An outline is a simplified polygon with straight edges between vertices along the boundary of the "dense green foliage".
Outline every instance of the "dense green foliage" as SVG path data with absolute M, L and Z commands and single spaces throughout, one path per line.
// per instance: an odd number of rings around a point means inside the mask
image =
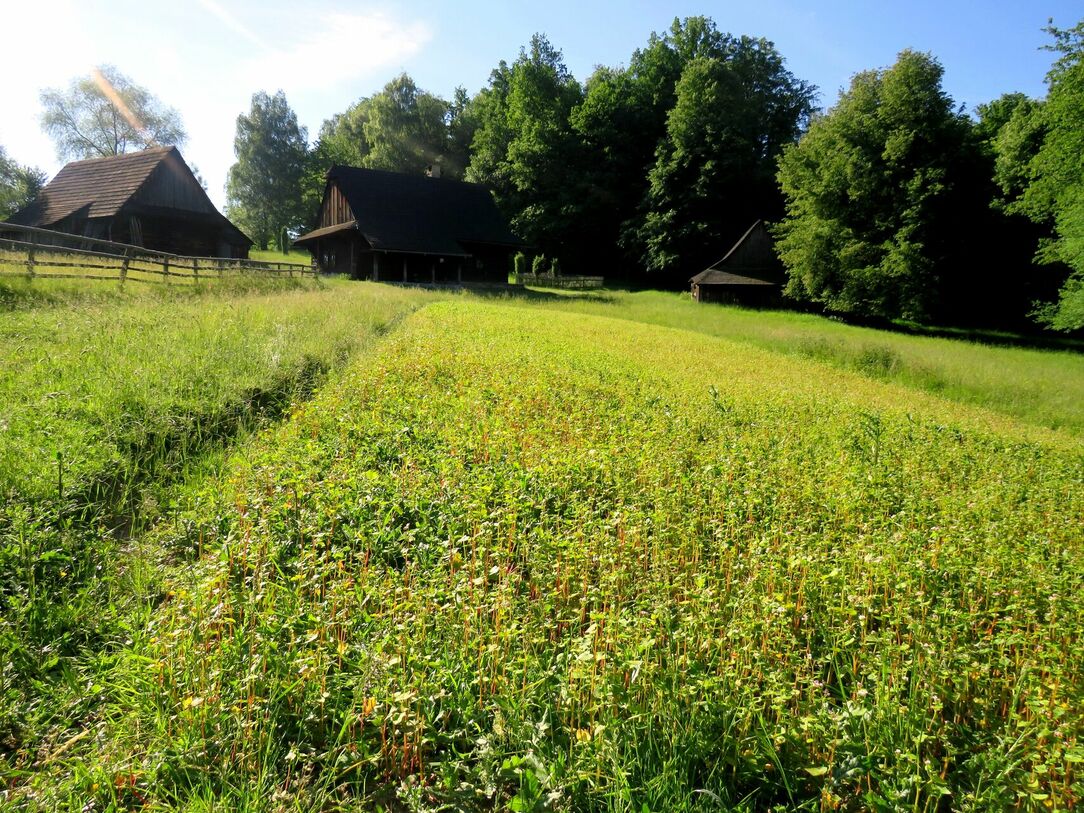
M 652 36 L 647 48 L 634 54 L 628 69 L 599 68 L 582 87 L 568 72 L 557 49 L 537 34 L 512 65 L 501 63 L 471 106 L 476 123 L 468 178 L 490 184 L 517 229 L 538 250 L 561 258 L 575 271 L 596 268 L 599 262 L 612 262 L 615 244 L 620 243 L 633 271 L 652 270 L 665 285 L 701 269 L 704 258 L 717 254 L 755 219 L 773 214 L 780 204 L 773 174 L 778 150 L 797 136 L 812 107 L 813 88 L 791 76 L 771 42 L 721 33 L 708 18 L 696 17 L 675 22 L 665 36 Z
M 73 80 L 68 90 L 50 89 L 41 92 L 40 99 L 43 109 L 42 128 L 55 142 L 58 156 L 63 160 L 109 156 L 156 146 L 170 145 L 181 146 L 187 138 L 178 111 L 166 106 L 145 88 L 135 83 L 112 66 L 102 65 L 94 69 L 89 76 Z
M 797 139 L 812 109 L 814 89 L 786 71 L 782 57 L 767 40 L 723 35 L 702 20 L 691 20 L 672 29 L 671 38 L 658 41 L 674 49 L 682 62 L 680 74 L 674 86 L 674 104 L 667 114 L 665 135 L 658 144 L 655 163 L 648 175 L 648 189 L 642 207 L 644 217 L 635 234 L 649 269 L 659 271 L 677 270 L 687 277 L 700 270 L 719 255 L 753 220 L 777 215 L 780 195 L 775 181 L 776 161 L 782 148 Z
M 318 209 L 322 198 L 325 174 L 332 165 L 339 164 L 415 174 L 438 168 L 442 176 L 460 180 L 464 175 L 473 132 L 469 98 L 463 89 L 458 89 L 451 103 L 418 87 L 409 76 L 403 74 L 390 81 L 378 94 L 360 99 L 342 113 L 323 122 L 316 144 L 310 152 L 304 187 L 307 204 L 312 213 Z
M 304 209 L 302 186 L 307 160 L 307 130 L 298 125 L 296 114 L 289 106 L 284 93 L 279 90 L 273 97 L 262 91 L 253 95 L 249 113 L 238 115 L 234 147 L 237 162 L 230 168 L 226 187 L 228 216 L 254 241 L 257 248 L 266 248 L 274 241 L 281 251 L 285 251 L 287 244 L 284 231 L 297 232 L 310 216 Z
M 552 253 L 563 248 L 574 255 L 576 246 L 567 244 L 578 231 L 588 232 L 592 224 L 582 221 L 577 203 L 580 185 L 573 180 L 575 168 L 579 163 L 578 144 L 568 117 L 584 91 L 564 65 L 561 53 L 544 37 L 536 34 L 512 65 L 502 64 L 492 72 L 488 85 L 471 104 L 477 125 L 466 179 L 491 185 L 499 203 L 510 215 L 513 229 L 542 253 Z
M 744 312 L 660 294 L 541 295 L 496 304 L 461 295 L 399 320 L 438 294 L 347 282 L 314 290 L 120 293 L 14 298 L 0 325 L 19 341 L 5 343 L 0 468 L 8 494 L 0 524 L 1 766 L 6 803 L 34 808 L 266 809 L 270 798 L 283 809 L 740 809 L 1068 807 L 1080 799 L 1084 696 L 1084 553 L 1075 520 L 1083 510 L 1079 356 L 980 347 L 941 339 L 893 336 L 806 316 Z M 1028 369 L 1035 401 L 1021 412 L 961 405 L 991 400 Z M 329 366 L 339 369 L 306 406 L 295 407 Z M 286 422 L 251 439 L 243 433 L 281 414 Z
M 36 196 L 45 183 L 45 175 L 41 170 L 28 166 L 20 165 L 9 157 L 3 147 L 0 145 L 0 221 L 5 219 L 30 203 Z
M 1043 259 L 1063 262 L 1072 269 L 1072 274 L 1061 291 L 1058 300 L 1040 313 L 1041 320 L 1056 329 L 1069 330 L 1084 327 L 1084 21 L 1069 30 L 1049 29 L 1056 39 L 1053 49 L 1061 53 L 1047 77 L 1048 97 L 1036 115 L 1043 132 L 1041 145 L 1028 165 L 1029 184 L 1023 194 L 1022 208 L 1039 221 L 1052 221 L 1056 237 L 1044 247 Z
M 968 125 L 941 87 L 942 67 L 928 55 L 905 50 L 891 69 L 858 74 L 833 108 L 814 122 L 802 141 L 784 150 L 778 176 L 787 199 L 787 216 L 778 227 L 779 251 L 790 275 L 788 294 L 817 302 L 834 311 L 884 317 L 928 318 L 941 291 L 939 275 L 950 271 L 949 262 L 963 259 L 959 249 L 974 236 L 960 231 L 959 208 L 968 204 L 958 168 L 967 161 Z

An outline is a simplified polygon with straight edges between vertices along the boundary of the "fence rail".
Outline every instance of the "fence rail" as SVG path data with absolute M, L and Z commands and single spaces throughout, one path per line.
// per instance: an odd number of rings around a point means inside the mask
M 601 288 L 604 283 L 604 276 L 560 276 L 552 275 L 520 274 L 517 278 L 518 284 L 532 286 L 571 289 L 582 289 Z
M 173 280 L 192 282 L 212 281 L 231 275 L 251 273 L 290 276 L 315 276 L 317 272 L 312 265 L 231 258 L 185 256 L 151 250 L 138 246 L 32 227 L 0 223 L 0 275 L 16 275 L 30 278 L 75 279 L 169 283 Z

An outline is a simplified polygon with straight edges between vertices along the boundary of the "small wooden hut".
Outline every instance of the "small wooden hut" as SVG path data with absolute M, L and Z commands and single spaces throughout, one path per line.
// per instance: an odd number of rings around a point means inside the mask
M 329 170 L 316 229 L 298 238 L 293 244 L 307 247 L 322 270 L 361 279 L 436 284 L 470 282 L 507 283 L 512 255 L 524 245 L 512 232 L 497 208 L 489 190 L 480 185 L 425 175 L 414 175 L 336 165 Z
M 72 162 L 63 167 L 30 204 L 8 219 L 10 223 L 141 246 L 149 249 L 190 256 L 246 258 L 253 242 L 218 211 L 176 148 L 169 146 L 147 149 L 139 152 Z
M 758 220 L 748 229 L 723 258 L 689 280 L 693 299 L 702 302 L 731 302 L 739 304 L 762 305 L 772 304 L 780 298 L 784 276 L 784 269 L 774 250 L 772 238 L 762 221 Z

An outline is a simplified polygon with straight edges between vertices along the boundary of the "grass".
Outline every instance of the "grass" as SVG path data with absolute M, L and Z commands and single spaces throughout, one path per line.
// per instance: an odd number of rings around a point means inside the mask
M 1084 795 L 1084 550 L 1079 527 L 1084 501 L 1079 409 L 1045 387 L 1026 404 L 997 409 L 991 388 L 1021 375 L 1080 388 L 1072 355 L 997 348 L 1001 366 L 968 375 L 994 348 L 866 331 L 797 316 L 690 307 L 670 295 L 613 293 L 506 301 L 346 283 L 277 292 L 160 293 L 149 299 L 30 299 L 2 315 L 3 403 L 16 404 L 0 442 L 0 471 L 12 500 L 1 526 L 4 670 L 0 690 L 0 804 L 37 809 L 439 810 L 1071 809 Z M 944 376 L 959 367 L 959 392 L 907 377 L 920 360 Z M 209 430 L 230 405 L 245 404 L 243 428 Z M 901 364 L 856 363 L 868 346 L 892 349 Z M 291 383 L 268 409 L 257 396 L 283 378 Z M 124 489 L 99 489 L 120 462 Z M 828 350 L 809 353 L 793 345 L 820 336 Z M 116 523 L 117 508 L 154 522 Z M 319 376 L 297 375 L 317 358 Z
M 214 468 L 224 447 L 284 414 L 335 369 L 366 348 L 423 299 L 419 294 L 390 289 L 343 303 L 337 290 L 309 282 L 249 278 L 204 288 L 135 288 L 38 280 L 1 287 L 8 309 L 0 318 L 0 432 L 0 740 L 0 752 L 31 753 L 37 737 L 66 716 L 76 721 L 87 703 L 84 691 L 69 684 L 85 663 L 126 635 L 131 614 L 156 595 L 154 562 L 140 562 L 134 547 L 141 531 L 168 512 L 173 486 Z
M 594 295 L 555 297 L 545 300 L 560 310 L 610 316 L 683 329 L 741 342 L 787 355 L 813 359 L 881 380 L 892 381 L 961 403 L 979 406 L 1049 428 L 1064 428 L 1078 434 L 1084 431 L 1084 353 L 1068 347 L 1063 351 L 1031 349 L 892 332 L 844 324 L 821 316 L 780 311 L 762 311 L 693 302 L 686 294 L 617 291 Z
M 285 253 L 274 250 L 268 250 L 252 249 L 250 252 L 250 259 L 266 262 L 298 263 L 308 265 L 312 262 L 312 257 L 309 251 L 304 249 L 292 249 Z

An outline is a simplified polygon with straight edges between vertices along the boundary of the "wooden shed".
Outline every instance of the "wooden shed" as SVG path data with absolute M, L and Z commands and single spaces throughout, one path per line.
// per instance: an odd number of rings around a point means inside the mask
M 468 282 L 507 283 L 512 255 L 523 246 L 500 213 L 488 189 L 480 185 L 434 177 L 340 166 L 329 169 L 316 229 L 298 238 L 293 244 L 307 247 L 322 270 L 361 279 L 438 284 Z
M 246 258 L 253 242 L 218 211 L 176 148 L 170 146 L 147 149 L 139 152 L 72 162 L 63 167 L 30 204 L 8 219 L 12 223 L 136 245 L 155 250 L 190 256 Z
M 692 299 L 702 302 L 732 302 L 740 304 L 763 305 L 773 304 L 780 298 L 785 275 L 783 267 L 775 252 L 772 238 L 762 221 L 758 220 L 747 230 L 722 259 L 690 279 Z

